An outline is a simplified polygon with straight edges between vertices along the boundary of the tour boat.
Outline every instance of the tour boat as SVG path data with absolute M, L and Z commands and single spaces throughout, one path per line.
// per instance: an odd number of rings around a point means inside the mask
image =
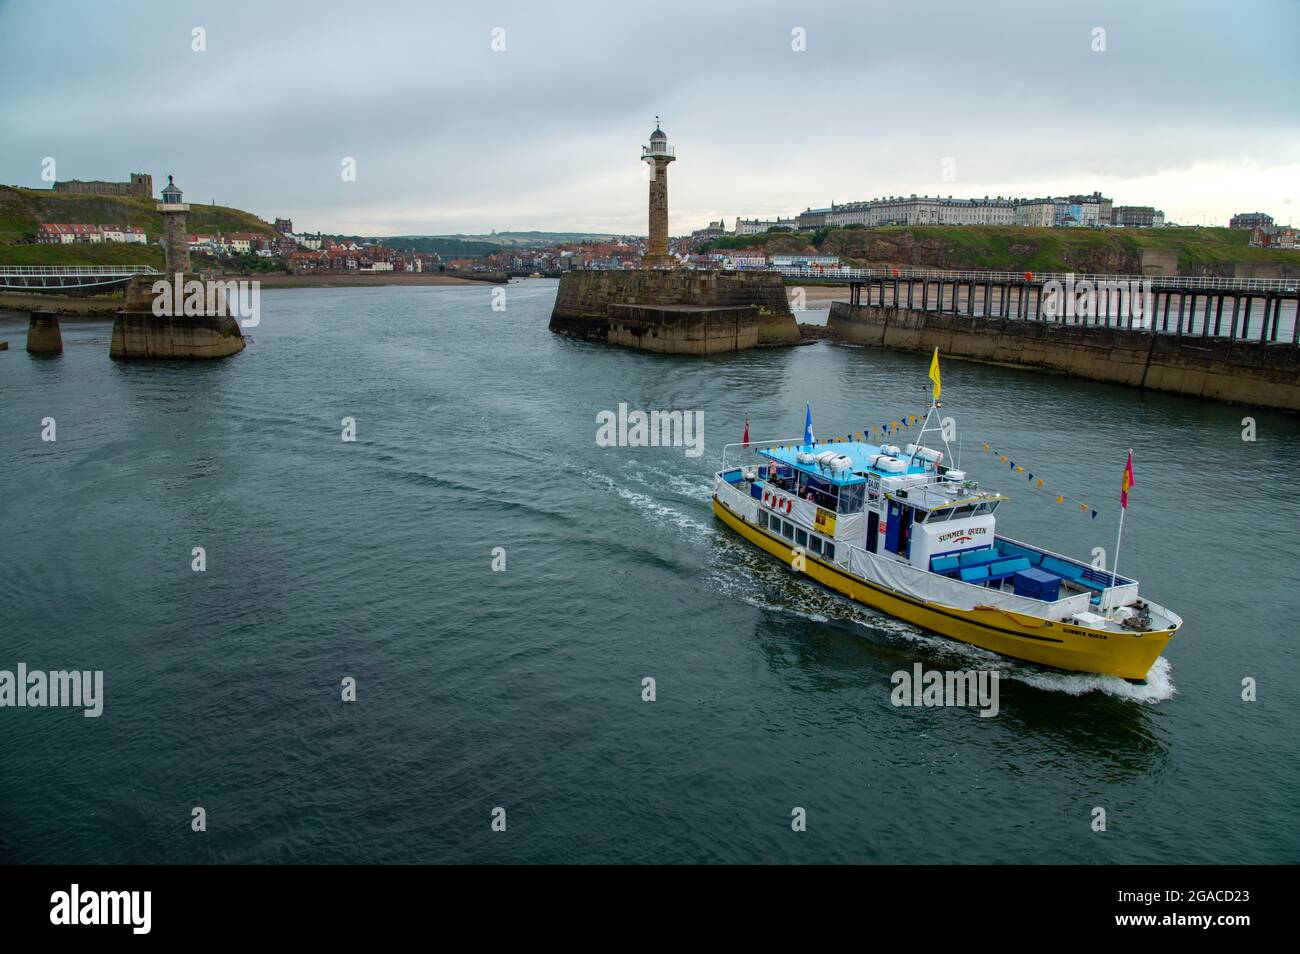
M 748 442 L 723 449 L 723 469 L 714 476 L 713 511 L 732 530 L 799 572 L 852 600 L 947 637 L 1009 657 L 1059 669 L 1112 675 L 1141 682 L 1183 622 L 1175 613 L 1139 596 L 1138 582 L 1048 550 L 996 534 L 995 514 L 1009 498 L 980 488 L 964 471 L 944 465 L 952 453 L 924 446 L 925 433 L 943 431 L 929 426 L 938 403 L 934 402 L 914 443 L 903 448 L 848 439 L 815 443 L 809 422 L 804 442 Z M 728 466 L 727 457 L 738 446 L 753 458 Z

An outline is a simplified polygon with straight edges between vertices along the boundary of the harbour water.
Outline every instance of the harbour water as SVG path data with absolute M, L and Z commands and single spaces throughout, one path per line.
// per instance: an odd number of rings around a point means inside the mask
M 999 530 L 1078 557 L 1114 547 L 1123 456 L 1134 448 L 1135 480 L 1120 568 L 1187 621 L 1146 685 L 1038 670 L 951 643 L 842 600 L 763 556 L 715 523 L 707 497 L 723 444 L 740 439 L 746 414 L 754 438 L 798 436 L 810 400 L 819 437 L 893 421 L 924 406 L 928 357 L 824 344 L 704 358 L 658 357 L 555 337 L 546 330 L 555 281 L 510 284 L 504 311 L 493 310 L 490 286 L 267 290 L 248 350 L 228 361 L 194 364 L 111 363 L 109 321 L 64 321 L 64 355 L 38 360 L 22 351 L 25 315 L 0 314 L 0 522 L 0 668 L 104 670 L 104 714 L 92 719 L 73 709 L 0 709 L 0 862 L 753 862 L 1296 862 L 1300 689 L 1295 533 L 1300 521 L 1300 420 L 1285 415 L 955 361 L 943 364 L 944 410 L 958 425 L 964 470 L 1014 498 L 999 514 Z M 997 668 L 1003 675 L 998 716 L 960 708 L 894 708 L 891 675 L 918 662 L 929 668 Z M 703 412 L 706 444 L 702 458 L 673 447 L 597 447 L 596 415 L 628 407 Z M 1043 489 L 982 448 L 985 443 L 1046 482 Z M 791 831 L 792 808 L 807 809 L 807 832 Z M 356 703 L 340 701 L 342 678 L 356 679 Z M 1244 678 L 1258 681 L 1258 702 L 1241 701 Z M 42 419 L 56 419 L 57 440 L 41 441 Z M 194 807 L 206 810 L 207 831 L 190 830 Z M 1107 831 L 1092 830 L 1093 808 L 1106 808 Z M 490 828 L 495 807 L 506 809 L 506 832 Z M 345 417 L 355 418 L 356 441 L 340 439 Z M 206 570 L 192 570 L 194 547 L 205 548 Z M 656 701 L 642 701 L 644 678 L 655 679 Z M 1241 440 L 1248 415 L 1258 440 Z

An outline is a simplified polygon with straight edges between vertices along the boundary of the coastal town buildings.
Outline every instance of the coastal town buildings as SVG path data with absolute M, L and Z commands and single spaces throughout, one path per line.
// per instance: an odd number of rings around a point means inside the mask
M 1074 227 L 1089 228 L 1116 227 L 1160 227 L 1164 225 L 1164 213 L 1149 206 L 1115 206 L 1112 199 L 1095 190 L 1091 193 L 1057 197 L 1021 198 L 997 196 L 977 198 L 964 198 L 922 195 L 890 196 L 806 209 L 792 219 L 738 219 L 730 234 L 740 236 L 756 235 L 776 226 L 802 231 L 859 225 L 864 227 L 938 225 L 969 226 Z M 1251 227 L 1250 218 L 1247 213 L 1240 227 Z M 705 239 L 705 230 L 699 230 L 692 236 Z
M 813 230 L 824 227 L 827 223 L 826 218 L 833 208 L 833 207 L 814 209 L 810 207 L 796 217 L 796 229 L 801 230 Z
M 1125 228 L 1145 228 L 1160 227 L 1164 225 L 1164 212 L 1149 206 L 1115 206 L 1112 215 L 1112 225 Z
M 759 234 L 775 228 L 785 228 L 795 231 L 797 221 L 793 218 L 782 218 L 778 217 L 773 219 L 749 219 L 737 218 L 735 226 L 731 234 L 741 236 Z
M 1238 213 L 1230 218 L 1228 227 L 1234 229 L 1254 230 L 1261 227 L 1270 228 L 1274 226 L 1274 217 L 1261 212 L 1249 212 L 1247 213 Z
M 106 225 L 41 223 L 38 228 L 36 240 L 40 244 L 61 244 L 115 242 L 133 244 L 147 244 L 146 232 L 131 226 Z

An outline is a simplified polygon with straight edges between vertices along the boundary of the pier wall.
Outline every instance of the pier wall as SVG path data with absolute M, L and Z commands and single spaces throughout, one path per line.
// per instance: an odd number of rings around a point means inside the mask
M 47 311 L 33 311 L 30 315 L 26 349 L 31 354 L 57 354 L 63 351 L 60 326 L 57 315 Z
M 780 274 L 761 272 L 723 272 L 680 270 L 582 270 L 562 275 L 549 326 L 557 334 L 618 344 L 662 353 L 701 354 L 801 343 L 797 322 L 791 314 Z
M 224 304 L 217 309 L 218 313 L 199 315 L 155 315 L 152 308 L 153 298 L 152 286 L 157 277 L 131 279 L 124 293 L 124 309 L 115 317 L 109 357 L 116 359 L 206 359 L 227 357 L 241 352 L 246 345 L 237 318 L 227 313 Z
M 943 355 L 1002 366 L 1023 368 L 1242 404 L 1300 412 L 1300 353 L 1293 347 L 1262 342 L 1160 334 L 1114 328 L 937 313 L 892 306 L 854 305 L 833 302 L 827 326 L 833 338 L 859 344 L 930 353 L 937 347 Z
M 692 306 L 665 306 L 611 305 L 607 342 L 646 351 L 677 354 L 709 354 L 743 350 L 758 347 L 760 338 L 760 318 L 754 307 L 716 308 L 696 308 Z

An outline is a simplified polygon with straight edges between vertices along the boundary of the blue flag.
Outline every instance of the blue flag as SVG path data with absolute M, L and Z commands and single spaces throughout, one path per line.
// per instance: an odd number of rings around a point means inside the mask
M 811 406 L 809 402 L 806 406 L 806 416 L 804 436 L 804 444 L 810 446 L 815 444 L 815 439 L 813 434 L 811 412 Z

